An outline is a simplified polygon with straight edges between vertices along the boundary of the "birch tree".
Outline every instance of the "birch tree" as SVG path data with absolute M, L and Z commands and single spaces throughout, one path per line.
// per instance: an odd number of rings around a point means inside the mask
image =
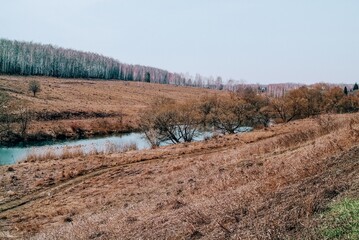
M 115 59 L 103 56 L 99 54 L 55 47 L 51 45 L 46 45 L 29 42 L 12 41 L 4 39 L 0 39 L 0 73 L 8 74 L 50 76 L 54 77 L 67 78 L 105 79 L 113 79 L 131 81 L 146 81 L 146 73 L 150 74 L 151 78 L 151 82 L 162 83 L 166 84 L 175 79 L 180 79 L 179 74 L 171 73 L 161 69 L 138 65 L 124 64 Z

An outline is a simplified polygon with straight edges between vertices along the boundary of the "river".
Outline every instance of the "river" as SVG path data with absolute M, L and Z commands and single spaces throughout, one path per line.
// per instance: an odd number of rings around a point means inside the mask
M 110 146 L 115 146 L 119 147 L 124 146 L 131 144 L 136 144 L 137 149 L 145 149 L 150 147 L 143 133 L 130 133 L 121 135 L 98 138 L 75 140 L 59 142 L 44 142 L 40 144 L 42 145 L 24 147 L 20 147 L 0 148 L 0 165 L 6 165 L 13 164 L 24 159 L 31 154 L 41 155 L 50 152 L 50 151 L 59 156 L 66 148 L 66 151 L 76 151 L 80 149 L 85 153 L 94 152 L 92 151 L 102 152 L 106 152 Z
M 19 147 L 9 147 L 11 148 L 0 147 L 0 165 L 10 165 L 25 159 L 30 156 L 47 156 L 48 153 L 59 156 L 66 151 L 67 153 L 79 151 L 86 154 L 93 152 L 116 152 L 117 149 L 131 145 L 136 145 L 138 150 L 146 149 L 150 148 L 150 144 L 147 142 L 143 133 L 130 133 L 121 135 L 96 138 L 56 142 L 42 142 L 35 146 Z M 193 141 L 200 141 L 214 134 L 211 132 L 201 132 Z M 253 129 L 250 127 L 240 127 L 237 132 L 247 132 Z M 172 143 L 167 142 L 160 145 L 167 145 Z

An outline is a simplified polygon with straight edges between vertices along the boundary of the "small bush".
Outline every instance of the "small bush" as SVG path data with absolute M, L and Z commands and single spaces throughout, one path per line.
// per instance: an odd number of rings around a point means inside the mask
M 29 91 L 32 92 L 34 97 L 37 95 L 35 94 L 41 91 L 41 87 L 40 82 L 36 80 L 33 80 L 29 82 Z

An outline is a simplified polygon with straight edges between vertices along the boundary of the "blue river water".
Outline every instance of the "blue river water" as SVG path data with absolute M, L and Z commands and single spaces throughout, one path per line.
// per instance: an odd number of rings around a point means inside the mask
M 61 155 L 64 151 L 71 152 L 80 151 L 84 153 L 99 152 L 105 152 L 105 153 L 114 148 L 120 149 L 123 147 L 130 145 L 135 144 L 138 150 L 146 149 L 150 148 L 150 144 L 147 141 L 144 133 L 130 133 L 121 135 L 87 139 L 58 142 L 42 142 L 41 145 L 26 147 L 18 147 L 4 148 L 0 147 L 0 165 L 10 165 L 25 159 L 29 156 L 33 156 L 34 155 L 39 156 L 48 154 L 49 152 L 56 155 Z M 200 141 L 207 137 L 212 136 L 214 132 L 207 132 L 207 131 L 199 134 L 194 140 L 196 141 Z M 237 132 L 238 133 L 251 131 L 252 127 L 240 127 Z M 160 145 L 168 145 L 172 143 L 167 142 Z
M 63 150 L 66 149 L 66 151 L 77 150 L 80 148 L 83 152 L 87 153 L 92 151 L 103 152 L 107 150 L 113 146 L 124 146 L 130 144 L 136 144 L 137 149 L 145 149 L 150 147 L 149 143 L 145 139 L 144 133 L 130 133 L 117 136 L 113 136 L 98 138 L 87 139 L 66 141 L 62 142 L 44 142 L 41 146 L 19 147 L 4 148 L 0 148 L 0 165 L 6 165 L 13 164 L 17 162 L 25 159 L 28 155 L 32 154 L 40 155 L 48 153 L 50 151 L 56 154 L 60 155 Z

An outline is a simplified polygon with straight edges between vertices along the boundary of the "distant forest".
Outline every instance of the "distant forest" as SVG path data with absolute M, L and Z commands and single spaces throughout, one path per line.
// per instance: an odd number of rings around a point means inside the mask
M 103 79 L 109 80 L 111 79 L 129 81 L 135 81 L 198 87 L 213 89 L 235 91 L 240 88 L 249 87 L 273 97 L 281 97 L 291 89 L 295 89 L 306 84 L 299 84 L 287 83 L 262 85 L 260 84 L 245 84 L 244 82 L 230 79 L 224 83 L 221 76 L 214 77 L 212 76 L 206 77 L 197 73 L 194 77 L 187 73 L 172 73 L 165 70 L 147 66 L 126 64 L 115 59 L 94 53 L 79 51 L 45 44 L 3 39 L 0 38 L 0 74 L 19 75 L 30 76 L 30 75 L 66 78 Z
M 99 54 L 68 49 L 47 44 L 41 44 L 29 42 L 8 40 L 0 38 L 0 74 L 19 75 L 29 76 L 33 75 L 38 76 L 46 76 L 62 78 L 104 79 L 110 80 L 111 79 L 129 81 L 136 81 L 197 87 L 234 91 L 244 85 L 240 82 L 230 78 L 225 84 L 220 76 L 214 77 L 212 76 L 206 77 L 197 73 L 194 77 L 187 73 L 173 73 L 160 69 L 146 66 L 126 64 L 112 58 L 103 56 Z M 298 86 L 291 84 L 282 84 L 271 86 L 261 86 L 257 84 L 250 84 L 245 86 L 267 91 L 268 90 L 269 94 L 277 97 L 282 95 L 287 91 Z
M 103 79 L 115 79 L 129 81 L 139 81 L 169 84 L 185 85 L 185 79 L 179 74 L 171 73 L 164 70 L 146 66 L 125 64 L 115 59 L 103 56 L 99 54 L 68 49 L 63 48 L 50 45 L 46 45 L 29 42 L 6 40 L 8 39 L 0 39 L 0 73 L 7 74 L 49 76 L 53 77 L 68 78 Z

